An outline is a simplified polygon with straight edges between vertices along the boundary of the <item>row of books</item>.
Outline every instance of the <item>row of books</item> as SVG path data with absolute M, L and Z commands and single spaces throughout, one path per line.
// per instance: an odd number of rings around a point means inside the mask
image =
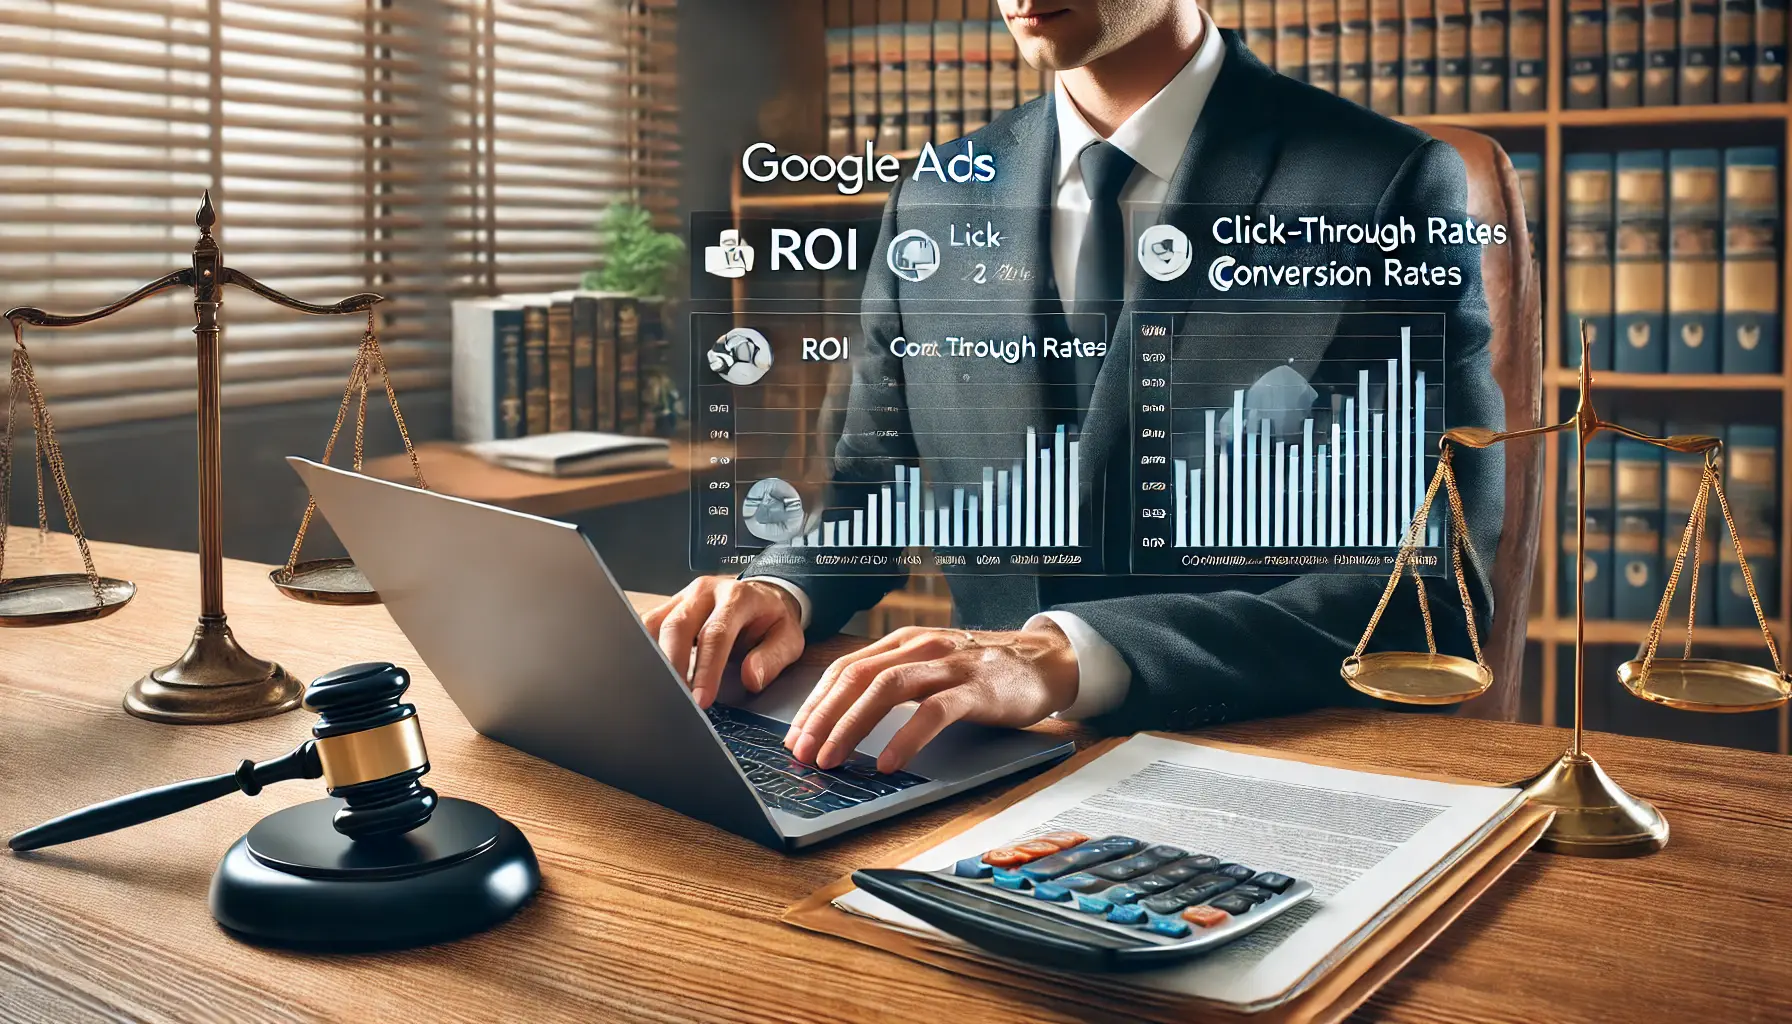
M 660 316 L 661 301 L 605 292 L 567 291 L 455 300 L 452 306 L 452 421 L 455 440 L 465 442 L 513 438 L 574 430 L 646 435 L 665 433 L 668 343 Z
M 861 152 L 868 143 L 888 152 L 917 150 L 929 141 L 945 142 L 982 127 L 993 117 L 1050 90 L 1050 76 L 1021 60 L 994 0 L 829 0 L 825 5 L 827 76 L 826 102 L 828 150 L 835 155 Z
M 1652 445 L 1606 432 L 1595 436 L 1587 451 L 1587 548 L 1584 563 L 1587 618 L 1647 621 L 1655 616 L 1702 479 L 1704 457 L 1668 452 Z M 1724 487 L 1764 613 L 1771 619 L 1779 609 L 1780 432 L 1778 427 L 1748 424 L 1719 427 L 1668 422 L 1664 433 L 1713 435 L 1725 438 Z M 1751 627 L 1757 622 L 1735 549 L 1714 494 L 1710 500 L 1698 574 L 1697 622 L 1710 625 Z M 1575 527 L 1578 514 L 1574 437 L 1563 434 L 1561 612 L 1573 615 Z M 1672 605 L 1683 624 L 1694 564 L 1689 552 Z M 1664 424 L 1625 419 L 1626 425 L 1655 435 Z
M 1568 366 L 1578 366 L 1581 322 L 1593 333 L 1595 368 L 1644 373 L 1775 373 L 1779 368 L 1781 345 L 1780 151 L 1769 146 L 1725 149 L 1680 149 L 1568 154 L 1564 158 L 1564 240 L 1562 353 Z
M 1785 63 L 1787 40 L 1786 0 L 1567 0 L 1566 56 L 1564 102 L 1570 109 L 1723 103 L 1776 102 L 1785 100 Z
M 1252 53 L 1284 75 L 1297 78 L 1389 116 L 1543 110 L 1546 104 L 1547 0 L 1216 0 L 1210 9 L 1218 25 L 1238 28 Z

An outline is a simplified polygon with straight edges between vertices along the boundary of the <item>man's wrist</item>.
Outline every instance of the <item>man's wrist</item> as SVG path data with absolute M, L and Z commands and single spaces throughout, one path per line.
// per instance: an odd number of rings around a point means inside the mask
M 781 599 L 792 620 L 802 627 L 806 627 L 805 617 L 803 605 L 793 590 L 784 585 L 783 581 L 762 577 L 742 579 L 743 583 L 750 584 L 773 593 Z
M 1069 638 L 1055 622 L 1043 618 L 1027 624 L 1023 632 L 1034 634 L 1043 640 L 1043 645 L 1035 660 L 1048 694 L 1049 714 L 1056 714 L 1073 706 L 1077 700 L 1080 672 L 1076 652 Z

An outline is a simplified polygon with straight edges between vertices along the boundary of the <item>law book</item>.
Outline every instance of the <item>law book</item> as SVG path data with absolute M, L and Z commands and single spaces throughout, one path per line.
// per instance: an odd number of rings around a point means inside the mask
M 1306 0 L 1307 36 L 1307 80 L 1316 87 L 1328 92 L 1337 93 L 1338 89 L 1339 0 Z
M 1643 0 L 1606 0 L 1606 67 L 1605 106 L 1613 108 L 1640 106 L 1642 96 L 1642 71 L 1644 64 L 1643 23 Z
M 1604 107 L 1605 49 L 1605 0 L 1568 0 L 1567 15 L 1566 74 L 1564 103 L 1571 110 Z
M 1678 555 L 1704 473 L 1704 454 L 1664 451 L 1664 511 L 1662 535 L 1663 574 L 1671 571 L 1674 558 Z M 1703 541 L 1699 546 L 1696 624 L 1715 625 L 1719 544 L 1727 542 L 1721 525 L 1714 532 L 1713 524 L 1719 521 L 1714 496 L 1707 499 L 1710 504 Z M 1668 621 L 1684 623 L 1686 603 L 1692 593 L 1693 555 L 1689 548 Z M 1723 437 L 1724 431 L 1715 424 L 1685 424 L 1670 421 L 1663 429 L 1668 436 L 1685 434 Z
M 523 297 L 523 312 L 524 390 L 525 435 L 548 433 L 550 429 L 549 408 L 548 321 L 550 298 L 544 295 Z
M 1435 76 L 1433 108 L 1437 114 L 1454 114 L 1467 112 L 1471 61 L 1469 49 L 1469 0 L 1435 0 Z
M 1718 38 L 1718 0 L 1682 0 L 1680 19 L 1680 49 L 1678 99 L 1679 104 L 1714 103 L 1717 95 L 1716 68 L 1719 59 Z
M 571 429 L 587 431 L 596 429 L 596 343 L 595 300 L 591 295 L 574 295 L 569 304 L 572 365 L 571 393 Z
M 1539 232 L 1543 206 L 1543 160 L 1541 154 L 1532 152 L 1510 153 L 1509 158 L 1517 178 L 1533 260 L 1539 259 L 1542 249 L 1541 236 Z
M 1779 316 L 1779 221 L 1780 153 L 1773 147 L 1737 147 L 1724 151 L 1722 314 L 1723 349 L 1719 362 L 1724 373 L 1776 373 L 1779 368 L 1780 340 Z
M 961 81 L 962 109 L 961 119 L 964 133 L 968 134 L 985 126 L 990 121 L 990 22 L 986 19 L 972 16 L 970 8 L 978 5 L 981 0 L 969 0 L 965 19 L 960 26 L 960 43 L 962 58 Z
M 1272 68 L 1276 68 L 1275 9 L 1274 0 L 1247 0 L 1243 7 L 1243 40 L 1248 49 L 1262 62 Z
M 521 307 L 504 299 L 470 298 L 454 300 L 451 306 L 451 424 L 455 440 L 474 441 L 522 435 Z
M 1718 151 L 1714 149 L 1676 149 L 1669 152 L 1669 205 L 1668 330 L 1667 366 L 1670 373 L 1716 373 L 1720 366 L 1719 317 L 1721 265 L 1719 259 L 1721 200 Z
M 1337 0 L 1339 15 L 1339 35 L 1337 47 L 1338 77 L 1338 94 L 1344 98 L 1365 107 L 1370 105 L 1372 23 L 1370 19 L 1370 0 Z
M 1734 424 L 1729 427 L 1725 464 L 1725 486 L 1741 543 L 1765 616 L 1777 617 L 1779 604 L 1778 582 L 1779 458 L 1780 433 L 1778 427 L 1752 424 Z M 1752 627 L 1757 623 L 1733 545 L 1726 542 L 1720 555 L 1717 619 L 1721 626 Z
M 1679 43 L 1678 38 L 1680 0 L 1643 0 L 1643 30 L 1644 64 L 1642 75 L 1641 101 L 1644 106 L 1672 105 L 1676 98 L 1679 64 Z
M 1308 55 L 1309 33 L 1305 0 L 1273 0 L 1273 14 L 1275 22 L 1276 39 L 1275 50 L 1276 60 L 1275 69 L 1284 76 L 1301 81 L 1309 80 Z
M 640 389 L 640 318 L 636 300 L 629 298 L 617 299 L 616 333 L 617 365 L 617 409 L 618 427 L 623 432 L 631 432 L 637 429 L 641 416 Z
M 1515 111 L 1538 111 L 1544 109 L 1548 97 L 1544 79 L 1547 48 L 1547 11 L 1545 0 L 1509 0 L 1509 109 Z
M 632 301 L 636 310 L 639 357 L 637 369 L 639 418 L 634 433 L 645 437 L 663 433 L 668 435 L 676 425 L 680 403 L 672 384 L 670 372 L 670 344 L 662 317 L 664 299 L 643 297 Z
M 852 69 L 852 152 L 862 152 L 865 144 L 877 140 L 879 125 L 879 94 L 880 80 L 878 10 L 877 0 L 852 0 L 850 42 Z
M 989 9 L 995 16 L 989 22 L 988 30 L 989 36 L 988 56 L 989 66 L 989 106 L 991 119 L 1017 105 L 1020 62 L 1014 38 L 1001 18 L 993 0 L 989 0 Z
M 1666 370 L 1666 154 L 1663 150 L 1623 151 L 1616 155 L 1616 213 L 1614 279 L 1614 339 L 1613 368 L 1623 372 L 1658 373 Z
M 621 296 L 596 296 L 592 313 L 595 341 L 595 426 L 598 431 L 615 431 L 619 428 L 618 409 L 618 375 L 617 314 Z
M 877 146 L 888 153 L 903 150 L 906 140 L 906 113 L 907 85 L 905 60 L 906 48 L 906 25 L 904 21 L 903 0 L 880 0 L 878 7 L 877 45 L 878 49 L 878 123 Z
M 1612 238 L 1614 160 L 1611 153 L 1573 153 L 1563 158 L 1565 207 L 1563 320 L 1560 338 L 1564 361 L 1570 367 L 1579 367 L 1582 322 L 1593 342 L 1594 369 L 1610 369 L 1613 364 L 1612 316 L 1613 281 Z
M 1647 621 L 1653 618 L 1663 591 L 1664 581 L 1661 565 L 1663 486 L 1662 450 L 1645 442 L 1626 437 L 1616 439 L 1614 469 L 1615 523 L 1613 537 L 1612 618 L 1627 621 Z M 1661 425 L 1632 417 L 1626 424 L 1645 433 L 1657 435 Z
M 1402 0 L 1368 0 L 1372 22 L 1370 37 L 1371 77 L 1370 82 L 1370 108 L 1377 112 L 1390 116 L 1399 115 L 1402 97 L 1403 43 L 1402 37 L 1403 25 Z
M 1470 112 L 1494 112 L 1506 109 L 1508 58 L 1507 40 L 1508 26 L 1506 0 L 1468 0 L 1469 19 L 1468 40 L 1470 71 L 1468 102 Z
M 574 375 L 570 299 L 556 294 L 549 306 L 547 323 L 548 421 L 548 431 L 572 430 L 573 415 Z
M 1590 441 L 1587 451 L 1587 493 L 1586 546 L 1581 563 L 1588 620 L 1610 619 L 1612 611 L 1612 535 L 1614 456 L 1615 447 L 1612 433 L 1599 433 Z M 1562 447 L 1561 522 L 1559 531 L 1561 546 L 1558 606 L 1562 616 L 1572 618 L 1575 613 L 1576 585 L 1574 573 L 1579 511 L 1578 479 L 1576 457 L 1578 444 L 1572 432 L 1560 434 Z
M 833 155 L 842 155 L 853 151 L 853 82 L 851 0 L 826 0 L 824 11 L 825 52 L 827 67 L 826 91 L 825 96 L 826 114 L 827 151 Z
M 903 25 L 905 98 L 903 149 L 918 150 L 933 138 L 934 124 L 934 84 L 933 48 L 934 0 L 907 0 L 908 21 Z
M 1437 26 L 1435 0 L 1401 0 L 1403 21 L 1401 42 L 1401 113 L 1408 116 L 1422 116 L 1434 112 L 1434 93 L 1437 75 Z
M 1719 59 L 1717 97 L 1720 103 L 1749 103 L 1754 78 L 1756 9 L 1754 0 L 1721 0 L 1719 19 Z
M 1756 0 L 1755 45 L 1755 65 L 1750 97 L 1753 102 L 1777 102 L 1786 99 L 1785 68 L 1787 37 L 1787 0 Z
M 963 134 L 963 72 L 961 44 L 961 25 L 964 15 L 964 0 L 938 0 L 932 31 L 933 61 L 934 65 L 933 82 L 934 141 L 941 143 L 958 138 Z

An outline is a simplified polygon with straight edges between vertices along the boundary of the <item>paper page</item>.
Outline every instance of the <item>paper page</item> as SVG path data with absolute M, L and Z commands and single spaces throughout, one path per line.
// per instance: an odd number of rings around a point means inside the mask
M 1054 829 L 1073 829 L 1097 837 L 1114 833 L 1172 845 L 1311 881 L 1317 891 L 1308 901 L 1238 942 L 1178 966 L 1128 975 L 1132 984 L 1248 1007 L 1282 998 L 1434 867 L 1516 804 L 1517 790 L 1408 779 L 1256 756 L 1140 734 L 1058 782 L 901 866 L 932 871 L 1027 835 Z M 834 901 L 841 909 L 954 942 L 930 926 L 856 889 Z

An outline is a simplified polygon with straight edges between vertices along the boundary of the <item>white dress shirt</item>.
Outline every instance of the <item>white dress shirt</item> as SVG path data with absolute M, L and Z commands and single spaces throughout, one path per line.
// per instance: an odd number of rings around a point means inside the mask
M 1163 202 L 1226 53 L 1216 27 L 1205 10 L 1201 11 L 1203 34 L 1198 50 L 1180 72 L 1106 139 L 1138 164 L 1120 195 L 1122 207 Z M 1058 164 L 1052 192 L 1052 268 L 1059 295 L 1067 308 L 1074 300 L 1077 261 L 1092 206 L 1078 163 L 1082 150 L 1102 137 L 1087 122 L 1060 81 L 1052 96 L 1058 133 Z M 1120 653 L 1081 618 L 1063 611 L 1045 611 L 1029 619 L 1024 628 L 1033 628 L 1049 620 L 1066 635 L 1076 656 L 1079 676 L 1077 696 L 1072 706 L 1056 714 L 1060 719 L 1084 719 L 1113 710 L 1124 700 L 1131 681 L 1131 670 Z M 798 584 L 775 576 L 757 577 L 791 592 L 801 610 L 801 623 L 806 629 L 811 617 L 811 600 Z

